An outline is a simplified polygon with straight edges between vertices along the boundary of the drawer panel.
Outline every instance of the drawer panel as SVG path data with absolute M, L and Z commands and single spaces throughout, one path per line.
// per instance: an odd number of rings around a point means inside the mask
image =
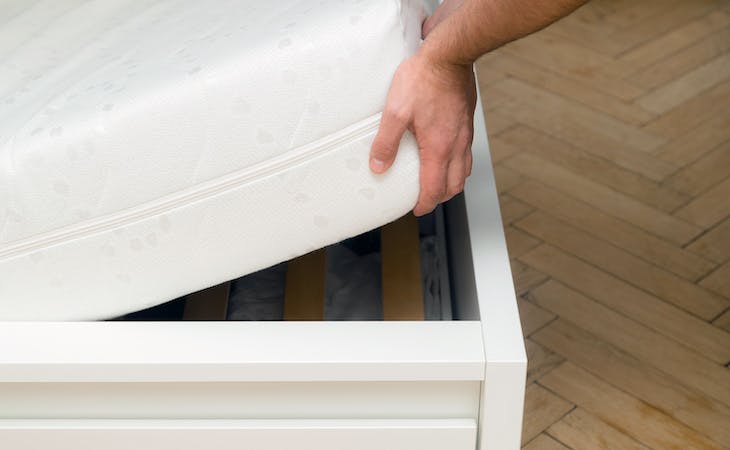
M 0 440 L 5 448 L 15 448 L 27 450 L 44 450 L 51 448 L 58 450 L 137 450 L 144 449 L 167 450 L 197 450 L 201 448 L 261 450 L 299 449 L 324 450 L 389 450 L 473 450 L 476 442 L 476 422 L 471 419 L 444 419 L 440 420 L 145 420 L 0 420 Z

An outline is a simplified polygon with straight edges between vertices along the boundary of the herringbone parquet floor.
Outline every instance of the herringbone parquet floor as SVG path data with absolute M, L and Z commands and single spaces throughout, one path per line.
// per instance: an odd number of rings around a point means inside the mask
M 523 441 L 526 449 L 730 449 L 730 137 L 730 0 L 595 0 L 568 18 L 541 32 L 485 56 L 478 67 L 504 221 L 530 362 L 529 366 Z

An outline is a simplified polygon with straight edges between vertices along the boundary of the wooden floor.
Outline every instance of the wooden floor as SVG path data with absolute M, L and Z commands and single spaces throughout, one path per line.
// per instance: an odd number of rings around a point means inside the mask
M 595 0 L 572 16 L 539 33 L 490 54 L 478 66 L 506 232 L 530 362 L 529 366 L 523 442 L 526 449 L 730 449 L 730 176 L 730 1 L 702 0 Z

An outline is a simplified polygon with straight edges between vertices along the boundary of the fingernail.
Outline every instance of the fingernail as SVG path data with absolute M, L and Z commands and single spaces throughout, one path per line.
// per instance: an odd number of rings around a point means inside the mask
M 384 171 L 385 167 L 385 162 L 379 159 L 375 158 L 372 158 L 370 162 L 370 166 L 372 171 L 376 173 L 381 173 Z

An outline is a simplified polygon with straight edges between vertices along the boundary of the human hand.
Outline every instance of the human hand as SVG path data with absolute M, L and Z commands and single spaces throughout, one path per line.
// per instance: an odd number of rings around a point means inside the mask
M 470 175 L 472 163 L 471 145 L 473 134 L 473 117 L 476 104 L 476 90 L 474 73 L 471 65 L 457 65 L 436 63 L 425 52 L 420 51 L 400 64 L 395 74 L 388 94 L 379 129 L 371 148 L 370 169 L 377 174 L 385 172 L 394 162 L 401 138 L 406 130 L 410 130 L 414 135 L 418 144 L 420 161 L 420 191 L 418 201 L 413 211 L 418 217 L 433 210 L 438 204 L 451 198 L 463 190 L 466 178 Z

